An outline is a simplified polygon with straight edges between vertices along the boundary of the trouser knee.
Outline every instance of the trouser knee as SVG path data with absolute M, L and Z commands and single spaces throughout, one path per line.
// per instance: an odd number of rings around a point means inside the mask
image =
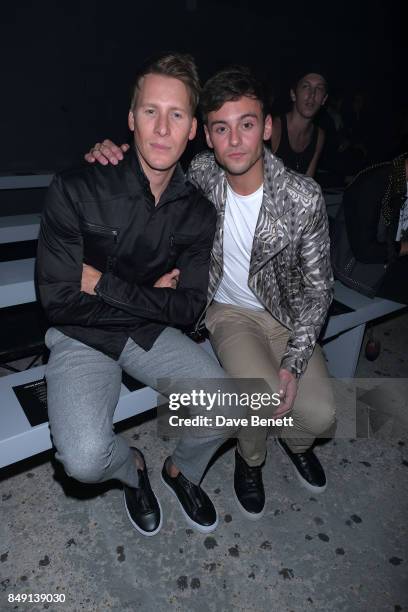
M 98 448 L 95 446 L 89 445 L 73 452 L 65 451 L 62 453 L 57 453 L 57 458 L 63 465 L 67 475 L 83 483 L 96 483 L 101 482 L 106 479 L 108 466 L 106 449 Z
M 316 437 L 317 437 L 329 431 L 334 426 L 336 419 L 335 406 L 330 402 L 325 402 L 319 406 L 319 409 L 314 411 L 312 410 L 307 419 L 307 429 Z

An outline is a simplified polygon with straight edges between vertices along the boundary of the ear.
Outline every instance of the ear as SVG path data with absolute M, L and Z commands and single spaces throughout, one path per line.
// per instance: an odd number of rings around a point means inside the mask
M 321 107 L 322 106 L 326 103 L 328 96 L 328 94 L 326 94 L 321 103 Z
M 296 100 L 296 95 L 293 89 L 290 89 L 290 97 L 292 102 L 295 102 Z
M 270 114 L 269 114 L 265 116 L 264 126 L 263 139 L 267 141 L 268 140 L 270 140 L 272 133 L 272 118 Z
M 213 148 L 213 144 L 210 135 L 207 125 L 204 125 L 204 129 L 206 140 L 208 147 L 212 149 Z
M 128 126 L 131 132 L 132 131 L 133 133 L 134 129 L 134 118 L 133 111 L 131 110 L 129 110 L 128 117 Z
M 188 140 L 192 140 L 195 138 L 197 129 L 197 119 L 194 117 L 193 117 L 191 126 L 188 138 Z

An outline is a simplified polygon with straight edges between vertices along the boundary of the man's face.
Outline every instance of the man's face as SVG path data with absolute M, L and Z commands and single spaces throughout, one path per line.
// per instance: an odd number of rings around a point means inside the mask
M 174 167 L 185 150 L 188 141 L 194 138 L 196 131 L 196 120 L 192 115 L 189 92 L 183 82 L 175 78 L 154 74 L 148 74 L 142 78 L 134 108 L 129 112 L 128 121 L 130 130 L 134 132 L 134 140 L 143 168 L 147 175 L 152 171 L 166 171 Z
M 264 120 L 261 104 L 258 100 L 245 96 L 235 101 L 226 102 L 218 111 L 209 112 L 205 133 L 208 146 L 214 149 L 215 157 L 222 167 L 231 175 L 245 175 L 257 162 L 262 163 L 263 141 L 271 137 L 272 121 L 269 114 Z
M 320 108 L 325 102 L 327 98 L 327 88 L 325 79 L 321 75 L 313 73 L 309 73 L 302 78 L 298 83 L 296 87 L 296 91 L 291 90 L 291 98 L 294 103 L 296 108 L 300 115 L 306 118 L 310 118 L 314 117 Z

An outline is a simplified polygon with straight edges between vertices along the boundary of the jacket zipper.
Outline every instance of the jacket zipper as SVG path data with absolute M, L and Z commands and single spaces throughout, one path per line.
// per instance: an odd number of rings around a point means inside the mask
M 99 234 L 103 234 L 111 236 L 113 236 L 114 242 L 117 243 L 119 232 L 119 230 L 114 228 L 110 228 L 103 226 L 86 222 L 85 224 L 84 222 L 84 228 L 85 228 L 91 233 Z

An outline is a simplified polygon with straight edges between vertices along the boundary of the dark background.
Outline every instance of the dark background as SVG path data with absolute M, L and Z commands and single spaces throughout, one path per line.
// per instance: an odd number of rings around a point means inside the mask
M 374 137 L 385 156 L 397 138 L 404 110 L 407 83 L 402 32 L 403 21 L 399 2 L 375 0 L 369 2 L 304 2 L 248 0 L 164 0 L 147 3 L 136 1 L 39 1 L 2 4 L 0 34 L 1 56 L 0 173 L 9 173 L 58 169 L 78 161 L 91 144 L 106 136 L 121 141 L 127 137 L 127 115 L 130 92 L 136 65 L 151 53 L 174 50 L 192 53 L 196 58 L 203 81 L 215 70 L 226 63 L 237 62 L 249 64 L 265 77 L 278 105 L 286 99 L 290 74 L 296 64 L 305 60 L 325 62 L 331 87 L 351 90 L 358 88 L 365 90 L 371 113 Z

